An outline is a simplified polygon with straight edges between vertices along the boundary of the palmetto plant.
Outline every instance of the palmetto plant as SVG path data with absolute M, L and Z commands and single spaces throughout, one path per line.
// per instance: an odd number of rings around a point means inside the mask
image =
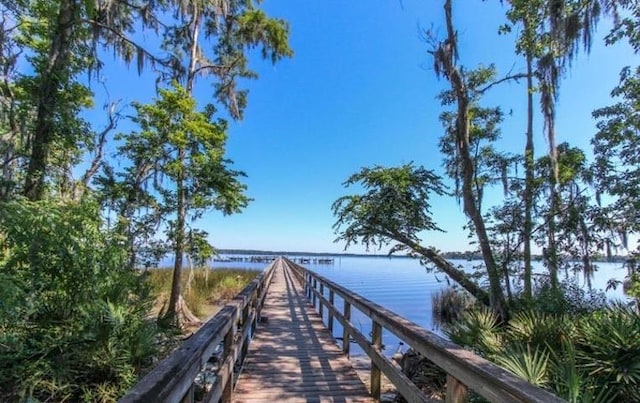
M 575 327 L 572 321 L 565 315 L 555 315 L 540 313 L 531 310 L 516 313 L 510 322 L 505 336 L 512 342 L 528 344 L 541 347 L 550 350 L 556 350 L 561 347 L 563 340 L 570 339 L 575 331 Z
M 551 365 L 550 364 L 551 383 L 556 393 L 564 398 L 571 403 L 604 403 L 613 402 L 616 394 L 616 390 L 605 387 L 599 387 L 577 363 L 577 352 L 574 344 L 572 340 L 564 339 L 560 349 L 550 351 Z
M 574 317 L 563 315 L 525 311 L 516 313 L 507 326 L 498 326 L 497 316 L 486 310 L 472 310 L 465 312 L 460 321 L 451 324 L 446 331 L 452 341 L 471 348 L 508 370 L 534 384 L 554 390 L 557 394 L 571 402 L 589 403 L 594 402 L 640 401 L 640 314 L 632 309 L 622 306 L 615 306 Z
M 640 314 L 635 310 L 622 306 L 617 306 L 582 318 L 578 325 L 579 329 L 576 339 L 578 365 L 586 371 L 588 375 L 598 386 L 616 390 L 617 392 L 614 398 L 621 401 L 640 401 Z
M 502 339 L 498 316 L 492 311 L 486 308 L 482 308 L 477 310 L 470 310 L 464 313 L 461 320 L 448 326 L 445 332 L 451 340 L 458 344 L 472 348 L 483 355 L 488 357 L 492 356 L 500 351 L 502 347 Z
M 496 363 L 509 371 L 535 385 L 542 387 L 547 386 L 549 379 L 549 353 L 539 348 L 532 349 L 530 345 L 516 344 L 495 357 Z

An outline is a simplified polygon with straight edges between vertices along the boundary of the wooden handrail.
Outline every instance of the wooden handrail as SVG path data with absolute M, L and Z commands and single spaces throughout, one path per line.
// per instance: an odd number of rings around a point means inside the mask
M 205 402 L 231 401 L 234 379 L 233 367 L 237 360 L 243 361 L 252 335 L 255 331 L 277 261 L 274 261 L 233 299 L 170 355 L 162 361 L 130 390 L 120 401 L 121 403 L 140 402 L 192 402 L 195 378 L 216 351 L 221 349 L 218 369 L 215 379 L 204 400 Z
M 344 328 L 343 351 L 348 355 L 350 339 L 355 340 L 370 358 L 372 362 L 371 388 L 373 397 L 380 398 L 380 372 L 384 373 L 408 402 L 432 401 L 418 389 L 395 364 L 381 353 L 381 327 L 389 330 L 406 344 L 447 372 L 447 394 L 446 401 L 457 402 L 466 401 L 468 387 L 491 402 L 563 402 L 565 401 L 548 391 L 533 385 L 491 362 L 433 333 L 389 310 L 341 286 L 324 277 L 289 260 L 283 259 L 287 266 L 292 270 L 305 286 L 308 299 L 313 302 L 317 301 L 319 313 L 325 308 L 329 313 L 327 326 L 333 328 L 332 319 L 336 318 Z M 350 313 L 352 305 L 372 320 L 372 341 L 364 336 L 350 321 Z M 333 298 L 334 293 L 344 300 L 344 308 L 342 312 L 334 305 Z M 329 290 L 331 298 L 327 299 L 324 295 L 325 288 Z

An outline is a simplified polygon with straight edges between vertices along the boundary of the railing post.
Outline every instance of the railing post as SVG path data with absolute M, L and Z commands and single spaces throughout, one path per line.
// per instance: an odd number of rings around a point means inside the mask
M 323 306 L 322 299 L 319 299 L 319 314 L 322 321 L 323 315 Z M 324 284 L 322 281 L 320 284 L 320 295 L 324 297 Z
M 371 359 L 371 394 L 374 399 L 379 400 L 381 392 L 381 372 L 377 365 Z M 372 320 L 372 345 L 375 350 L 381 351 L 382 341 L 382 329 L 381 325 L 374 320 Z
M 312 299 L 314 310 L 316 306 L 316 304 L 317 297 L 315 291 L 317 288 L 317 280 L 315 277 L 313 280 L 313 289 L 314 291 L 312 297 Z
M 347 326 L 343 326 L 343 352 L 347 357 L 349 356 L 350 342 L 350 336 L 348 331 Z M 351 304 L 345 300 L 344 303 L 344 317 L 346 322 L 350 322 L 351 318 Z
M 308 292 L 309 288 L 308 283 L 308 274 L 306 273 L 302 273 L 302 279 L 304 287 L 304 294 L 308 299 Z
M 252 326 L 248 322 L 250 314 L 251 304 L 251 300 L 248 300 L 243 310 L 242 315 L 242 333 L 244 333 L 244 329 Z M 251 337 L 250 330 L 247 333 L 247 338 L 240 341 L 242 347 L 241 349 L 240 362 L 244 361 L 247 354 L 249 345 L 249 341 Z
M 236 326 L 235 319 L 233 324 L 227 333 L 224 338 L 223 345 L 223 356 L 225 360 L 233 354 L 233 342 L 235 334 Z M 223 388 L 221 399 L 222 403 L 228 403 L 232 401 L 233 389 L 233 379 L 234 375 L 233 370 L 234 362 L 231 362 L 231 367 L 229 368 L 229 372 L 228 379 L 226 383 Z
M 457 379 L 451 375 L 447 373 L 446 392 L 446 403 L 460 403 L 468 401 L 468 391 L 467 386 L 462 383 Z
M 334 318 L 331 309 L 329 309 L 328 312 L 328 328 L 333 338 L 333 324 Z M 331 308 L 333 308 L 335 308 L 334 303 L 334 293 L 333 289 L 330 289 L 329 294 L 329 301 Z
M 195 389 L 193 385 L 192 385 L 187 392 L 183 398 L 182 398 L 180 403 L 193 403 L 195 402 L 195 398 L 194 393 Z
M 312 295 L 311 286 L 311 274 L 309 273 L 306 274 L 307 278 L 307 299 L 310 300 L 311 300 Z
M 252 338 L 255 334 L 258 322 L 259 322 L 259 315 L 260 309 L 259 305 L 260 301 L 260 292 L 256 293 L 253 299 L 252 300 L 252 308 L 255 314 L 252 321 L 251 326 L 250 337 Z

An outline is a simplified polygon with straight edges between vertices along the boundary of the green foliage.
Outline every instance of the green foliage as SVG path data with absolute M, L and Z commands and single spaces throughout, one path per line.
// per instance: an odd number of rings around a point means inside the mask
M 454 323 L 446 332 L 454 342 L 473 349 L 499 365 L 534 384 L 552 389 L 560 396 L 572 402 L 591 402 L 636 401 L 640 398 L 638 384 L 640 380 L 640 316 L 637 311 L 621 306 L 614 306 L 571 316 L 541 313 L 533 310 L 520 311 L 510 320 L 507 326 L 497 327 L 493 313 L 481 310 L 467 312 L 458 323 Z
M 523 343 L 527 345 L 540 346 L 546 346 L 553 350 L 559 348 L 565 340 L 571 339 L 574 330 L 574 326 L 567 316 L 541 313 L 530 310 L 518 312 L 509 322 L 508 336 L 510 341 L 517 345 Z
M 496 356 L 496 363 L 506 369 L 518 376 L 526 380 L 530 383 L 537 386 L 542 387 L 546 386 L 548 382 L 549 353 L 536 349 L 532 351 L 529 345 L 525 347 L 521 345 L 517 345 L 509 349 Z
M 346 247 L 359 241 L 368 248 L 372 246 L 382 247 L 401 237 L 418 242 L 418 234 L 422 231 L 441 231 L 431 216 L 430 198 L 434 195 L 444 195 L 446 191 L 440 177 L 422 167 L 415 168 L 412 163 L 397 167 L 387 168 L 379 166 L 363 169 L 346 180 L 344 186 L 359 185 L 366 191 L 363 195 L 353 195 L 341 197 L 333 203 L 332 208 L 336 221 L 333 227 L 341 235 L 336 239 L 346 241 Z
M 604 217 L 603 227 L 619 234 L 640 230 L 640 219 L 637 212 L 640 208 L 640 138 L 637 134 L 640 129 L 640 67 L 633 69 L 627 68 L 621 73 L 619 85 L 610 94 L 619 101 L 610 106 L 599 109 L 593 112 L 593 117 L 599 120 L 597 124 L 598 131 L 592 141 L 594 148 L 595 161 L 594 166 L 595 182 L 599 192 L 610 195 L 614 198 L 613 202 L 603 208 Z
M 614 24 L 609 34 L 606 36 L 605 41 L 609 45 L 620 41 L 626 39 L 633 49 L 636 54 L 640 51 L 640 4 L 634 0 L 618 0 L 604 3 L 609 7 L 609 11 L 614 17 Z
M 541 313 L 556 315 L 575 315 L 592 312 L 607 307 L 607 297 L 602 291 L 591 289 L 585 289 L 575 278 L 571 277 L 560 282 L 557 288 L 552 287 L 549 280 L 540 281 L 534 292 L 534 297 L 530 300 L 520 298 L 513 301 L 514 307 L 520 310 L 526 310 L 533 309 Z
M 217 303 L 234 297 L 251 281 L 260 273 L 256 270 L 234 269 L 211 269 L 207 267 L 193 269 L 193 273 L 183 271 L 181 281 L 184 291 L 184 298 L 193 313 L 202 319 L 206 319 L 207 307 Z M 170 293 L 172 282 L 172 269 L 149 269 L 147 281 L 157 302 L 166 299 L 166 295 Z
M 121 238 L 103 228 L 97 204 L 92 202 L 73 203 L 16 201 L 2 204 L 0 208 L 0 235 L 4 240 L 0 256 L 0 278 L 4 281 L 0 293 L 2 317 L 0 326 L 0 395 L 23 399 L 56 400 L 113 400 L 135 382 L 140 369 L 148 365 L 155 352 L 156 328 L 146 320 L 150 307 L 149 293 L 137 273 L 126 269 L 126 254 L 120 246 Z
M 598 387 L 613 389 L 617 392 L 613 397 L 621 401 L 640 401 L 640 314 L 636 310 L 619 306 L 607 310 L 596 312 L 586 317 L 582 318 L 578 325 L 579 329 L 575 342 L 578 350 L 578 362 Z
M 147 173 L 145 183 L 140 183 L 138 189 L 148 183 L 153 186 L 160 196 L 156 199 L 153 195 L 145 194 L 146 205 L 159 205 L 159 213 L 166 216 L 176 211 L 179 202 L 176 187 L 179 180 L 184 188 L 186 208 L 191 214 L 193 219 L 198 218 L 208 209 L 216 209 L 225 214 L 237 213 L 246 206 L 249 200 L 243 193 L 246 187 L 237 180 L 245 174 L 228 168 L 230 161 L 224 158 L 227 123 L 222 120 L 213 121 L 212 110 L 208 108 L 203 112 L 196 111 L 196 102 L 190 94 L 175 82 L 172 89 L 161 89 L 156 103 L 145 105 L 135 105 L 138 114 L 135 120 L 143 131 L 125 136 L 120 136 L 126 141 L 119 151 L 140 167 L 131 173 L 132 175 L 141 170 Z M 200 251 L 205 252 L 203 245 L 203 232 L 193 231 L 192 236 Z M 125 183 L 132 181 L 124 175 Z M 205 250 L 208 255 L 212 252 L 209 248 Z M 180 152 L 184 153 L 184 157 L 179 157 Z
M 476 352 L 489 357 L 494 355 L 502 348 L 502 342 L 500 332 L 500 320 L 494 312 L 486 308 L 479 308 L 470 310 L 464 313 L 460 321 L 453 323 L 444 331 L 451 340 L 460 345 L 473 348 Z
M 469 125 L 469 147 L 471 151 L 473 162 L 473 180 L 472 187 L 477 205 L 481 210 L 484 189 L 492 185 L 502 184 L 505 189 L 508 185 L 507 176 L 510 167 L 516 164 L 518 157 L 497 151 L 494 144 L 500 137 L 500 125 L 503 120 L 503 113 L 500 108 L 486 108 L 475 105 L 469 109 L 470 120 Z M 444 127 L 445 133 L 439 140 L 440 150 L 444 157 L 444 164 L 447 175 L 455 181 L 456 187 L 455 197 L 461 198 L 462 166 L 463 162 L 456 148 L 456 138 L 457 114 L 450 112 L 445 112 L 440 115 L 440 119 Z M 473 72 L 467 74 L 474 78 Z M 484 79 L 481 74 L 479 80 Z M 487 81 L 482 81 L 483 85 Z

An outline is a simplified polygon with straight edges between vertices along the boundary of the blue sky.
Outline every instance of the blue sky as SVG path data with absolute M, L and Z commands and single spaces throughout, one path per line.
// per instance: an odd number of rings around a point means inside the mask
M 244 121 L 231 123 L 227 154 L 235 163 L 235 168 L 247 172 L 248 195 L 255 199 L 242 214 L 224 217 L 215 212 L 205 215 L 196 226 L 208 231 L 213 245 L 220 248 L 329 252 L 341 252 L 345 245 L 334 243 L 333 218 L 330 207 L 334 200 L 348 192 L 341 184 L 350 175 L 364 166 L 379 165 L 391 166 L 411 162 L 442 172 L 437 142 L 442 130 L 437 117 L 443 109 L 435 98 L 446 83 L 435 78 L 427 45 L 420 37 L 420 29 L 432 28 L 436 32 L 444 33 L 442 2 L 418 0 L 330 0 L 301 2 L 278 0 L 265 0 L 263 6 L 270 15 L 287 20 L 290 26 L 290 43 L 296 55 L 275 65 L 255 59 L 253 65 L 260 75 L 260 79 L 246 83 L 250 93 Z M 589 55 L 582 54 L 562 82 L 557 117 L 558 139 L 587 149 L 595 131 L 592 110 L 610 103 L 609 92 L 616 84 L 621 66 L 639 63 L 627 46 L 604 47 L 601 38 L 609 25 L 606 21 L 599 26 L 599 37 Z M 480 63 L 495 63 L 502 73 L 522 71 L 523 62 L 513 51 L 513 37 L 497 36 L 498 26 L 504 22 L 504 11 L 499 1 L 461 0 L 454 2 L 454 19 L 459 32 L 461 63 L 471 68 Z M 501 148 L 520 153 L 524 146 L 525 88 L 521 83 L 503 85 L 487 95 L 484 105 L 500 105 L 507 111 L 514 111 L 503 124 Z M 446 233 L 424 234 L 423 242 L 445 251 L 469 249 L 466 233 L 462 230 L 465 220 L 461 207 L 452 197 L 441 197 L 433 200 L 434 217 Z M 119 66 L 105 76 L 112 99 L 147 102 L 153 94 L 153 78 L 145 76 L 138 78 L 133 70 Z M 536 155 L 543 155 L 547 150 L 539 118 L 536 124 Z M 211 86 L 202 79 L 198 84 L 197 95 L 202 106 L 209 100 Z M 363 247 L 351 247 L 348 252 L 365 252 Z

